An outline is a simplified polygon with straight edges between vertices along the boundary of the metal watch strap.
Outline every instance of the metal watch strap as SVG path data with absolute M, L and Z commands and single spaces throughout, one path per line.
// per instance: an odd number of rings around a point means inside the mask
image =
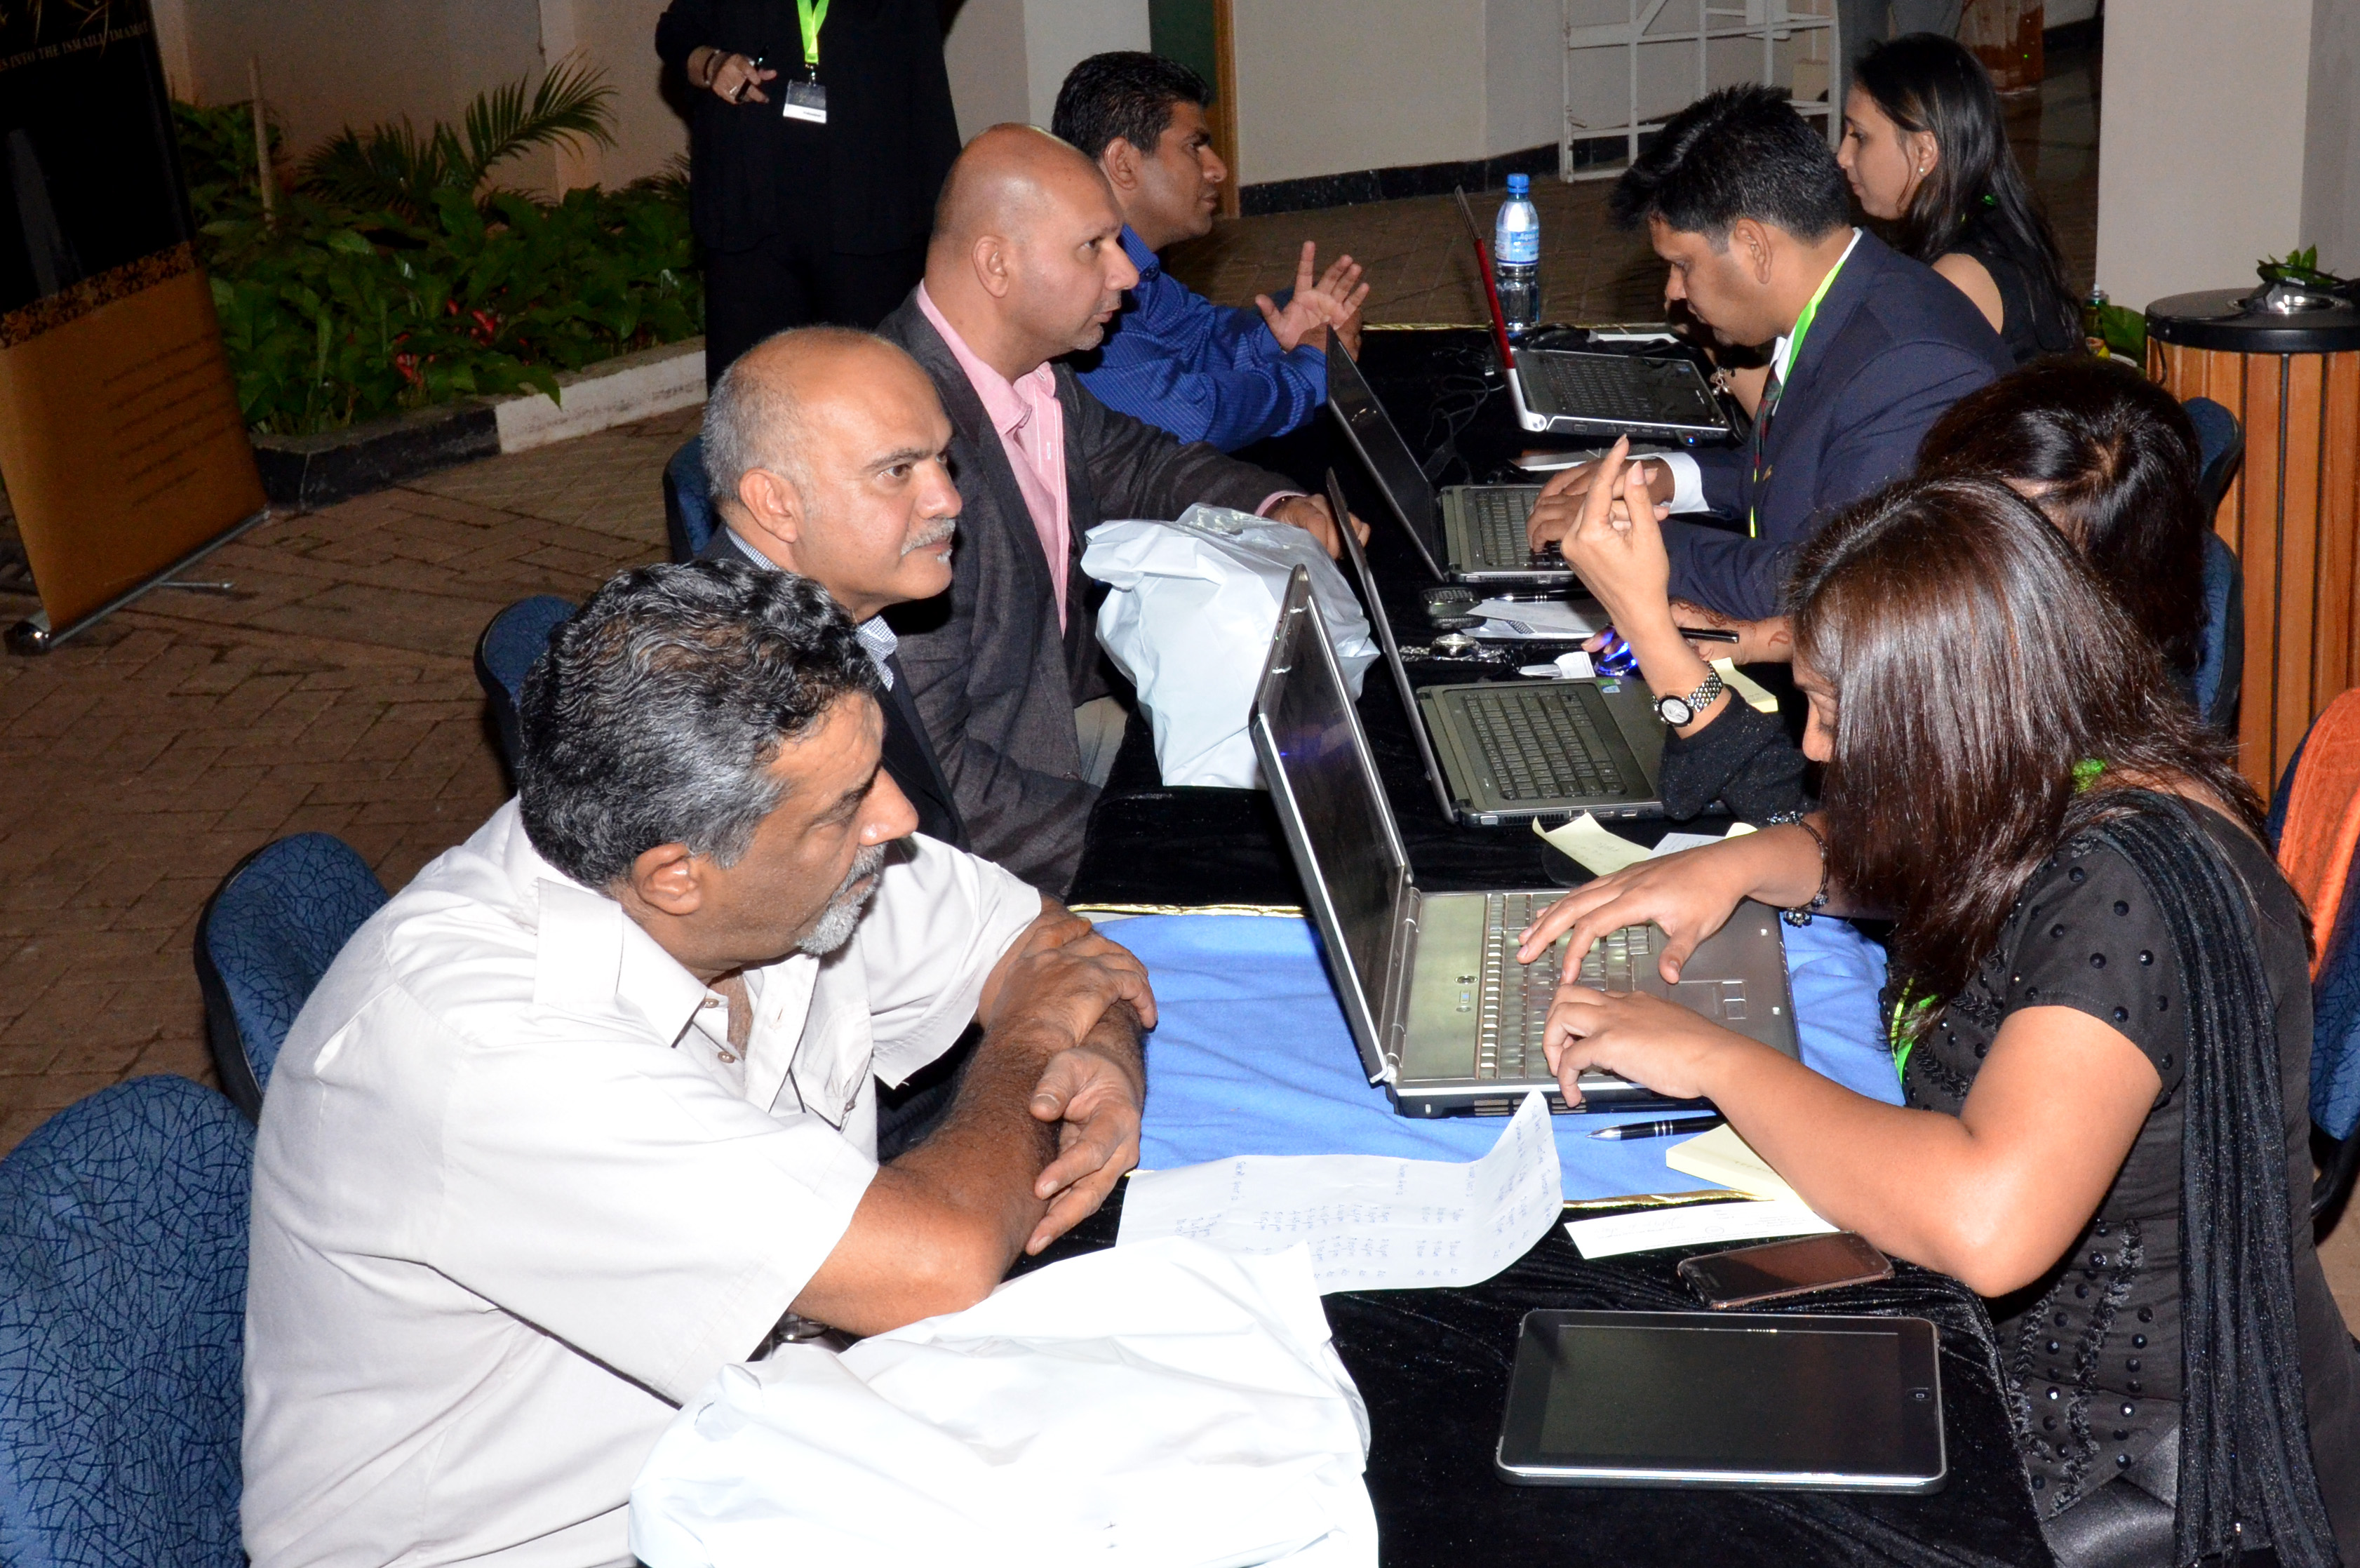
M 1709 665 L 1705 680 L 1682 700 L 1689 710 L 1689 718 L 1679 722 L 1693 722 L 1726 688 L 1719 673 Z

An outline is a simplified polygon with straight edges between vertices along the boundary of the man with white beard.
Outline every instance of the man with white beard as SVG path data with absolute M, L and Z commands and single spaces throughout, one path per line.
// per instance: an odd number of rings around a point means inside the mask
M 423 872 L 349 941 L 300 1015 L 271 1077 L 257 1135 L 246 1324 L 244 1540 L 257 1564 L 626 1564 L 628 1489 L 658 1433 L 719 1368 L 810 1322 L 867 1335 L 969 1305 L 1095 1207 L 1135 1160 L 1152 994 L 1136 959 L 1003 870 L 926 837 L 881 760 L 880 673 L 846 611 L 809 579 L 720 561 L 622 573 L 555 633 L 520 700 L 519 796 Z M 971 1024 L 982 1031 L 946 1113 L 914 1150 L 878 1164 L 876 1096 L 945 1051 Z

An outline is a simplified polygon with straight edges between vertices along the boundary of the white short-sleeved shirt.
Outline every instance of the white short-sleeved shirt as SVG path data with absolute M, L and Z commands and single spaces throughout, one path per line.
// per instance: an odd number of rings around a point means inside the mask
M 663 951 L 612 899 L 569 881 L 534 852 L 511 801 L 465 843 L 432 862 L 349 942 L 297 1020 L 269 1083 L 257 1147 L 245 1367 L 244 1541 L 256 1566 L 626 1563 L 628 1484 L 678 1402 L 757 1348 L 840 1238 L 875 1171 L 875 1079 L 897 1084 L 956 1041 L 993 964 L 1042 908 L 1038 894 L 996 866 L 920 837 L 894 853 L 851 942 L 824 960 L 800 955 L 747 975 L 753 1028 L 743 1056 L 728 1048 L 727 1005 Z

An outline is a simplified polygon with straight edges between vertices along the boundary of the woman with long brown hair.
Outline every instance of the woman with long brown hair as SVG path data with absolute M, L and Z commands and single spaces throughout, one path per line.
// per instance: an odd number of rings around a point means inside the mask
M 1805 751 L 1826 766 L 1822 810 L 1811 817 L 1604 877 L 1563 898 L 1525 937 L 1527 962 L 1567 931 L 1576 955 L 1610 929 L 1651 920 L 1666 931 L 1666 977 L 1749 895 L 1794 913 L 1873 913 L 1893 919 L 1887 1012 L 1905 1106 L 1867 1100 L 1743 1037 L 1653 998 L 1560 987 L 1545 1044 L 1569 1100 L 1582 1067 L 1606 1068 L 1674 1097 L 1706 1097 L 1816 1211 L 1896 1256 L 1955 1276 L 1990 1299 L 2016 1432 L 2038 1513 L 2062 1563 L 2182 1562 L 2267 1541 L 2288 1566 L 2360 1560 L 2360 1361 L 2320 1270 L 2310 1225 L 2306 1097 L 2311 1025 L 2304 916 L 2257 836 L 2262 809 L 2223 745 L 2169 690 L 2159 654 L 2059 531 L 2017 493 L 1989 477 L 1936 477 L 1907 481 L 1848 510 L 1803 550 L 1790 587 L 1797 683 L 1811 703 Z

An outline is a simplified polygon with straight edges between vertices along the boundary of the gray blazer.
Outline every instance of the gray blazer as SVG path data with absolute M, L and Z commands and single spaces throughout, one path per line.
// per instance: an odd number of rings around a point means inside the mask
M 1074 707 L 1107 692 L 1089 581 L 1079 569 L 1085 533 L 1106 519 L 1173 518 L 1197 501 L 1251 510 L 1274 491 L 1300 488 L 1284 477 L 1232 459 L 1204 443 L 1185 445 L 1167 433 L 1104 407 L 1061 362 L 1054 367 L 1064 422 L 1071 544 L 1064 562 L 1068 620 L 1061 637 L 1049 564 L 997 432 L 949 347 L 918 307 L 914 292 L 878 329 L 910 352 L 933 378 L 953 427 L 949 461 L 963 505 L 951 589 L 934 600 L 897 607 L 888 614 L 901 638 L 900 658 L 976 851 L 1045 891 L 1062 896 L 1077 867 L 1096 790 L 1083 780 Z

